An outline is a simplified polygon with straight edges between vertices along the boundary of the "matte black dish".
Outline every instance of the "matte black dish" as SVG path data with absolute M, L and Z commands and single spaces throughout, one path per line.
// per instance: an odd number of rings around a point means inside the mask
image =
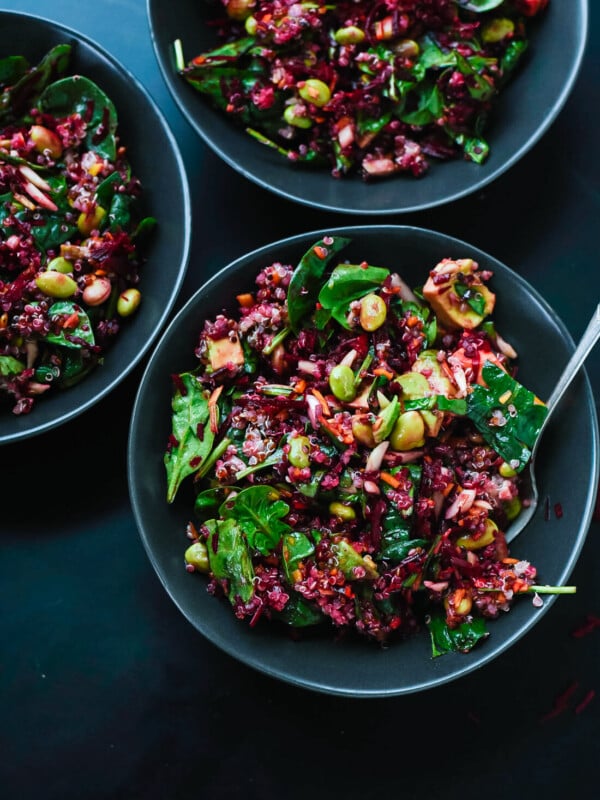
M 57 43 L 69 43 L 73 46 L 70 71 L 84 75 L 97 83 L 115 103 L 119 121 L 118 135 L 127 152 L 133 171 L 141 180 L 143 193 L 141 207 L 145 214 L 156 217 L 158 224 L 148 249 L 148 259 L 142 269 L 141 289 L 142 303 L 136 315 L 123 327 L 101 365 L 77 385 L 67 390 L 49 394 L 36 403 L 30 414 L 15 417 L 7 408 L 0 417 L 0 443 L 14 441 L 44 432 L 73 418 L 103 398 L 135 367 L 154 341 L 173 306 L 187 267 L 191 230 L 189 189 L 179 149 L 162 114 L 142 85 L 110 55 L 89 39 L 68 28 L 48 20 L 23 14 L 0 11 L 0 55 L 24 54 L 33 64 Z
M 368 214 L 395 214 L 433 207 L 461 197 L 482 188 L 518 161 L 543 135 L 564 105 L 578 73 L 585 44 L 588 18 L 587 0 L 575 0 L 569 3 L 552 2 L 534 26 L 528 61 L 523 70 L 501 96 L 488 137 L 491 150 L 489 159 L 482 165 L 460 160 L 435 164 L 421 180 L 403 176 L 367 184 L 359 177 L 333 179 L 327 170 L 311 170 L 295 167 L 265 146 L 256 142 L 217 111 L 176 73 L 172 42 L 181 38 L 186 61 L 214 44 L 214 33 L 205 24 L 211 4 L 192 0 L 147 0 L 149 22 L 156 56 L 165 81 L 180 110 L 200 136 L 221 158 L 245 177 L 259 185 L 289 199 L 311 206 L 338 212 Z
M 167 506 L 163 456 L 170 430 L 171 375 L 194 367 L 193 351 L 203 321 L 228 308 L 231 313 L 236 309 L 234 294 L 252 290 L 258 269 L 277 260 L 294 265 L 309 246 L 326 234 L 350 236 L 352 243 L 344 252 L 344 258 L 363 260 L 397 270 L 412 287 L 423 283 L 429 271 L 442 257 L 471 257 L 495 273 L 490 285 L 499 295 L 494 318 L 501 333 L 518 350 L 521 380 L 542 398 L 548 396 L 561 368 L 574 348 L 565 326 L 539 294 L 511 269 L 469 244 L 429 230 L 402 226 L 363 226 L 311 232 L 270 244 L 241 257 L 220 271 L 195 293 L 165 331 L 150 360 L 138 391 L 131 422 L 128 453 L 128 477 L 131 501 L 144 546 L 163 585 L 186 618 L 213 643 L 231 655 L 265 673 L 291 683 L 327 693 L 352 696 L 392 696 L 426 689 L 468 674 L 505 651 L 534 625 L 557 598 L 547 598 L 542 609 L 535 609 L 530 598 L 521 598 L 509 613 L 490 623 L 491 636 L 468 655 L 451 654 L 432 660 L 427 631 L 406 642 L 397 642 L 384 651 L 366 641 L 334 641 L 334 635 L 311 635 L 294 642 L 283 627 L 260 623 L 254 630 L 235 618 L 228 603 L 207 595 L 205 578 L 185 572 L 183 556 L 186 544 L 185 526 L 192 513 L 193 497 L 182 489 L 173 505 Z M 514 543 L 513 554 L 538 566 L 540 583 L 565 584 L 581 550 L 592 515 L 598 475 L 598 429 L 594 401 L 587 378 L 577 378 L 543 439 L 538 459 L 541 496 L 563 504 L 564 519 L 552 513 L 546 521 L 543 501 L 526 531 Z

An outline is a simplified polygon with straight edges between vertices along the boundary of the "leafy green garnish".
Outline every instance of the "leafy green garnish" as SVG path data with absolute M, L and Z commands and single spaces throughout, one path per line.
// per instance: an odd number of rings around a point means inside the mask
M 473 618 L 472 621 L 466 621 L 453 628 L 449 628 L 444 617 L 440 614 L 435 614 L 428 619 L 427 623 L 431 638 L 432 654 L 434 658 L 450 652 L 468 653 L 477 643 L 488 636 L 484 619 L 480 617 Z
M 328 237 L 314 244 L 301 258 L 292 275 L 288 289 L 287 302 L 289 323 L 292 330 L 295 334 L 299 332 L 304 319 L 312 314 L 323 282 L 323 278 L 331 261 L 336 254 L 350 243 L 350 239 L 343 237 Z
M 173 501 L 181 483 L 186 477 L 197 471 L 212 449 L 215 435 L 208 424 L 209 419 L 208 392 L 202 388 L 193 373 L 182 373 L 179 377 L 172 399 L 172 431 L 171 446 L 165 454 L 164 459 L 168 481 L 167 500 L 170 504 Z
M 47 341 L 56 344 L 69 348 L 78 349 L 85 345 L 93 345 L 95 340 L 93 330 L 88 315 L 81 306 L 70 301 L 59 301 L 50 306 L 48 313 L 49 318 L 52 319 L 57 316 L 74 318 L 77 315 L 77 325 L 68 329 L 62 328 L 59 333 L 50 333 L 45 337 Z M 71 341 L 73 337 L 80 341 Z
M 307 627 L 319 624 L 323 622 L 325 618 L 321 611 L 314 605 L 310 603 L 297 593 L 292 592 L 285 607 L 281 612 L 273 611 L 272 616 L 276 619 L 278 619 L 294 628 Z
M 524 387 L 503 370 L 487 360 L 482 369 L 482 376 L 487 386 L 475 384 L 467 398 L 467 414 L 488 443 L 495 449 L 498 454 L 518 472 L 524 468 L 531 456 L 531 452 L 548 411 L 547 407 L 537 399 L 536 395 Z
M 0 355 L 0 376 L 6 377 L 19 374 L 25 369 L 25 364 L 12 356 Z
M 314 554 L 314 545 L 310 538 L 304 533 L 295 531 L 290 531 L 283 536 L 282 547 L 282 560 L 287 579 L 290 583 L 294 582 L 292 575 L 297 568 L 300 562 Z
M 350 327 L 346 319 L 349 305 L 353 301 L 363 297 L 381 286 L 382 282 L 390 275 L 389 270 L 373 266 L 349 264 L 341 264 L 335 267 L 326 283 L 322 287 L 318 295 L 318 302 L 342 326 L 349 329 Z
M 118 122 L 116 109 L 112 101 L 94 82 L 83 76 L 78 75 L 64 78 L 49 85 L 40 96 L 38 104 L 41 111 L 58 116 L 65 116 L 78 112 L 87 122 L 86 144 L 90 150 L 111 161 L 115 161 L 117 146 L 115 136 Z
M 65 73 L 70 59 L 72 45 L 60 44 L 48 51 L 38 64 L 25 72 L 22 72 L 16 81 L 5 88 L 0 96 L 0 121 L 9 118 L 16 118 L 26 113 L 37 104 L 40 93 L 50 84 Z M 22 61 L 20 67 L 14 63 L 5 65 L 5 72 L 9 75 L 12 69 L 15 78 L 23 65 Z
M 205 525 L 209 532 L 207 543 L 207 548 L 211 573 L 219 580 L 227 582 L 227 594 L 229 599 L 233 604 L 238 597 L 246 603 L 251 599 L 254 593 L 253 581 L 254 577 L 254 571 L 244 532 L 234 519 L 225 520 L 209 520 Z
M 453 288 L 458 297 L 464 300 L 478 315 L 483 316 L 485 313 L 486 303 L 485 299 L 481 293 L 457 279 L 453 284 Z
M 250 548 L 258 551 L 264 555 L 271 553 L 277 546 L 282 536 L 288 534 L 292 528 L 286 523 L 282 521 L 290 511 L 289 506 L 283 500 L 279 499 L 277 491 L 270 486 L 258 485 L 249 487 L 230 497 L 222 504 L 219 511 L 222 518 L 235 520 L 242 528 L 247 538 Z

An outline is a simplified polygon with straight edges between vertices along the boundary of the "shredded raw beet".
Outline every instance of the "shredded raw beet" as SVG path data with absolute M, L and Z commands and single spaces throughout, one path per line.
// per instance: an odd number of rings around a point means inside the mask
M 336 178 L 358 172 L 366 181 L 401 174 L 422 177 L 433 161 L 461 157 L 481 164 L 490 152 L 485 136 L 498 94 L 503 91 L 521 62 L 528 45 L 530 21 L 547 5 L 546 0 L 524 0 L 501 3 L 487 11 L 477 9 L 477 4 L 450 0 L 345 0 L 335 3 L 299 3 L 294 0 L 217 0 L 211 26 L 217 30 L 218 47 L 195 56 L 188 64 L 178 52 L 178 68 L 182 77 L 239 125 L 293 163 L 327 167 Z
M 187 524 L 186 568 L 210 574 L 209 592 L 229 600 L 237 617 L 255 625 L 261 620 L 280 620 L 297 629 L 325 622 L 338 632 L 355 632 L 381 643 L 429 627 L 436 655 L 451 649 L 466 652 L 487 635 L 485 621 L 509 610 L 515 598 L 526 593 L 536 598 L 536 569 L 528 562 L 510 556 L 504 533 L 521 508 L 519 471 L 527 462 L 546 408 L 511 376 L 515 363 L 495 345 L 500 336 L 484 320 L 496 301 L 486 283 L 493 277 L 470 259 L 444 260 L 430 270 L 425 284 L 409 296 L 402 280 L 385 268 L 342 262 L 328 264 L 324 275 L 319 261 L 331 258 L 338 241 L 313 246 L 296 267 L 275 263 L 258 272 L 254 292 L 238 294 L 239 312 L 206 321 L 199 332 L 192 369 L 173 378 L 173 430 L 164 455 L 171 502 L 184 478 L 194 475 L 195 509 L 199 524 Z M 514 406 L 498 438 L 497 409 Z

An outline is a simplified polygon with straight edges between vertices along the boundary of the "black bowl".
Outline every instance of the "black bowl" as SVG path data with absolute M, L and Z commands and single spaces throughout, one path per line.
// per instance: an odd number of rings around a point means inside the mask
M 154 341 L 173 306 L 187 267 L 191 234 L 191 215 L 188 183 L 178 146 L 162 114 L 141 84 L 109 54 L 92 41 L 79 33 L 54 22 L 25 14 L 0 11 L 0 55 L 23 54 L 34 64 L 52 47 L 60 43 L 72 44 L 70 74 L 79 73 L 96 82 L 113 100 L 118 114 L 120 143 L 126 146 L 133 173 L 141 179 L 143 192 L 141 206 L 143 214 L 154 216 L 158 223 L 148 247 L 148 260 L 142 267 L 140 288 L 143 302 L 130 323 L 124 325 L 101 365 L 76 386 L 62 391 L 50 392 L 36 403 L 29 414 L 15 416 L 6 410 L 0 417 L 0 443 L 15 441 L 44 432 L 75 417 L 106 396 L 140 361 Z
M 569 3 L 552 2 L 535 26 L 526 67 L 500 97 L 489 134 L 490 156 L 483 166 L 461 160 L 435 164 L 422 179 L 399 177 L 367 184 L 358 176 L 338 180 L 331 177 L 328 170 L 309 170 L 295 167 L 269 148 L 253 140 L 222 114 L 210 107 L 209 103 L 176 73 L 172 43 L 180 38 L 186 60 L 215 45 L 214 33 L 205 23 L 210 14 L 210 3 L 187 0 L 172 3 L 167 0 L 147 0 L 149 22 L 156 56 L 165 81 L 176 103 L 193 128 L 221 158 L 245 177 L 266 189 L 305 205 L 345 213 L 372 214 L 394 214 L 419 210 L 439 205 L 464 196 L 481 188 L 499 176 L 521 158 L 547 130 L 565 103 L 579 69 L 586 40 L 588 13 L 587 0 L 575 0 Z
M 266 624 L 253 628 L 235 618 L 228 603 L 207 595 L 205 578 L 185 572 L 183 554 L 186 546 L 185 527 L 192 514 L 192 500 L 181 491 L 173 505 L 167 505 L 163 455 L 171 427 L 171 375 L 195 367 L 193 352 L 203 321 L 226 309 L 233 314 L 237 305 L 233 295 L 254 289 L 254 278 L 260 269 L 276 260 L 294 265 L 309 246 L 326 234 L 349 236 L 352 242 L 343 255 L 355 263 L 365 260 L 397 270 L 411 286 L 423 284 L 429 270 L 443 257 L 470 257 L 494 272 L 491 285 L 498 295 L 494 318 L 499 329 L 520 353 L 520 379 L 541 397 L 548 397 L 558 373 L 574 348 L 572 340 L 557 315 L 524 279 L 491 256 L 462 241 L 424 229 L 400 226 L 366 226 L 311 232 L 270 244 L 243 256 L 220 271 L 195 293 L 167 328 L 147 365 L 134 405 L 128 445 L 128 480 L 133 510 L 146 552 L 167 592 L 188 620 L 218 647 L 256 669 L 293 684 L 328 693 L 351 696 L 391 696 L 426 689 L 470 673 L 502 653 L 524 635 L 550 607 L 556 598 L 547 599 L 541 609 L 535 608 L 529 598 L 519 600 L 509 613 L 490 623 L 491 636 L 468 655 L 449 654 L 432 660 L 427 632 L 382 651 L 367 641 L 334 641 L 334 637 L 310 636 L 296 643 L 279 626 Z M 563 401 L 569 412 L 549 424 L 538 454 L 540 494 L 562 501 L 565 519 L 545 518 L 544 502 L 525 531 L 512 545 L 513 554 L 538 566 L 540 584 L 564 584 L 573 569 L 591 520 L 598 477 L 598 428 L 592 391 L 585 375 L 580 375 Z

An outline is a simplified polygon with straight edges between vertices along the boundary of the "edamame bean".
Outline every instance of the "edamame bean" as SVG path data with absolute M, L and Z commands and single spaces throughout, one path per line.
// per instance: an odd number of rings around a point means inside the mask
M 372 449 L 376 444 L 372 427 L 372 425 L 359 416 L 354 415 L 352 419 L 352 432 L 355 439 L 362 444 Z
M 393 449 L 398 451 L 402 451 L 414 449 L 423 446 L 425 434 L 425 423 L 420 413 L 416 410 L 412 410 L 401 413 L 395 424 L 390 437 L 390 444 Z
M 323 107 L 328 103 L 331 97 L 331 92 L 329 86 L 319 79 L 310 78 L 298 84 L 298 93 L 302 99 L 318 107 Z
M 77 283 L 69 276 L 57 271 L 46 271 L 39 274 L 35 280 L 37 286 L 42 292 L 48 296 L 59 299 L 65 299 L 72 296 L 77 290 Z
M 338 517 L 343 520 L 348 521 L 356 519 L 356 514 L 353 508 L 340 502 L 334 501 L 329 504 L 329 510 L 331 514 Z
M 332 392 L 336 398 L 343 402 L 350 402 L 356 397 L 356 390 L 354 374 L 351 368 L 344 364 L 339 364 L 332 369 L 329 376 L 329 384 Z
M 121 317 L 126 317 L 134 313 L 140 305 L 141 299 L 141 294 L 139 290 L 133 287 L 125 290 L 121 293 L 117 301 L 117 312 Z
M 504 509 L 507 519 L 510 521 L 514 520 L 521 513 L 522 507 L 522 503 L 519 497 L 515 497 L 508 501 L 504 505 Z
M 79 216 L 77 222 L 77 226 L 79 231 L 82 235 L 87 236 L 93 231 L 98 228 L 106 214 L 106 210 L 100 206 L 98 206 L 90 213 L 86 213 L 82 212 Z
M 494 542 L 498 527 L 494 521 L 490 519 L 487 519 L 485 525 L 485 530 L 481 537 L 477 538 L 467 535 L 456 538 L 456 544 L 470 550 L 474 550 L 481 549 Z
M 365 35 L 364 31 L 357 27 L 352 25 L 338 29 L 335 33 L 334 38 L 337 43 L 342 45 L 355 44 L 361 43 L 365 39 Z
M 375 331 L 383 325 L 387 316 L 387 308 L 385 303 L 379 295 L 371 293 L 362 298 L 359 318 L 361 327 L 365 330 L 369 332 Z
M 307 436 L 300 435 L 291 437 L 289 442 L 290 448 L 288 455 L 288 459 L 292 466 L 302 469 L 309 467 L 310 463 L 310 442 Z
M 209 564 L 208 551 L 205 543 L 201 541 L 197 541 L 187 548 L 184 556 L 186 563 L 192 566 L 197 570 L 205 573 L 209 572 Z
M 517 474 L 516 470 L 507 462 L 503 462 L 499 468 L 499 473 L 502 477 L 507 478 L 511 478 L 516 476 Z
M 54 257 L 47 265 L 47 270 L 61 272 L 59 273 L 68 274 L 73 271 L 73 267 L 72 263 L 62 256 Z
M 308 115 L 306 107 L 304 105 L 297 103 L 289 105 L 284 109 L 283 116 L 285 120 L 288 124 L 301 129 L 309 129 L 312 125 L 312 121 Z
M 481 32 L 482 40 L 486 43 L 496 43 L 501 41 L 514 32 L 514 25 L 513 21 L 507 18 L 495 18 L 485 24 Z

